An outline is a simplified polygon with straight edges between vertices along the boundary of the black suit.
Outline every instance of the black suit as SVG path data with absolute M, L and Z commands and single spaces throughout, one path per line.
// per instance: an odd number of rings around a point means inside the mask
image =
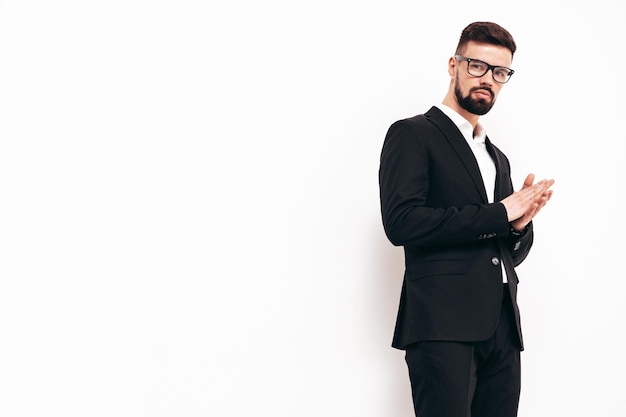
M 383 224 L 389 240 L 395 245 L 404 247 L 406 267 L 393 343 L 396 348 L 405 349 L 419 342 L 436 341 L 469 342 L 484 341 L 493 335 L 499 324 L 504 287 L 509 289 L 504 296 L 510 297 L 520 351 L 523 347 L 516 297 L 518 280 L 513 267 L 522 262 L 529 252 L 533 237 L 532 223 L 520 237 L 512 234 L 504 205 L 498 202 L 513 192 L 509 162 L 505 155 L 487 139 L 485 143 L 496 168 L 495 203 L 489 203 L 480 171 L 472 151 L 456 125 L 438 107 L 432 107 L 427 113 L 396 122 L 388 129 L 381 155 L 380 170 L 380 193 Z M 503 287 L 501 261 L 506 268 L 508 285 Z

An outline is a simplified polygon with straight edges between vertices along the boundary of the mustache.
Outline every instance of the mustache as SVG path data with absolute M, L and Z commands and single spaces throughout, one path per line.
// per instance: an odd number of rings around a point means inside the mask
M 487 86 L 482 86 L 478 87 L 474 87 L 470 89 L 470 93 L 477 91 L 485 91 L 489 93 L 492 99 L 494 98 L 494 94 L 492 90 Z

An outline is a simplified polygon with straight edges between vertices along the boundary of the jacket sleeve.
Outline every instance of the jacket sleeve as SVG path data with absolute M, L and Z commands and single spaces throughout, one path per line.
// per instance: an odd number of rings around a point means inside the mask
M 398 246 L 414 245 L 419 246 L 429 246 L 463 244 L 498 237 L 508 237 L 509 227 L 505 207 L 500 202 L 488 204 L 461 202 L 457 204 L 442 205 L 430 204 L 429 195 L 438 190 L 431 190 L 435 183 L 432 179 L 433 170 L 447 169 L 441 161 L 435 162 L 431 154 L 432 150 L 431 140 L 427 137 L 430 133 L 405 120 L 394 123 L 389 129 L 384 142 L 380 160 L 379 179 L 382 219 L 385 232 L 392 243 Z M 436 187 L 446 187 L 445 183 L 438 182 Z
M 521 236 L 517 236 L 513 234 L 510 234 L 508 240 L 510 248 L 514 266 L 518 266 L 526 258 L 529 253 L 533 243 L 534 235 L 533 225 L 532 220 L 527 227 L 525 233 Z

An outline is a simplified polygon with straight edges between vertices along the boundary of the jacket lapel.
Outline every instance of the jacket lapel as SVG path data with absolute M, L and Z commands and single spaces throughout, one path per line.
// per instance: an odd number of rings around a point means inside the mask
M 425 115 L 443 134 L 461 160 L 474 184 L 484 203 L 487 203 L 488 201 L 483 179 L 475 157 L 468 144 L 456 125 L 437 107 L 433 106 Z
M 495 147 L 490 141 L 488 136 L 485 141 L 487 150 L 491 157 L 494 162 L 496 169 L 496 176 L 495 191 L 494 195 L 495 201 L 499 201 L 510 195 L 510 191 L 507 183 L 501 181 L 503 171 L 505 170 L 506 164 L 501 153 L 496 151 Z

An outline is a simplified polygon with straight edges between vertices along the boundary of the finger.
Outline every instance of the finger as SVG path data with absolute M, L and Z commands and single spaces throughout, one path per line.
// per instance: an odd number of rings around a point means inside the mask
M 528 186 L 519 192 L 524 198 L 530 200 L 534 200 L 540 196 L 544 194 L 549 186 L 547 182 L 544 180 L 542 181 L 530 186 Z
M 549 190 L 549 189 L 543 192 L 540 197 L 543 201 L 543 204 L 547 203 L 551 198 L 553 194 L 553 190 Z
M 549 197 L 543 197 L 539 200 L 538 204 L 539 204 L 535 211 L 534 215 L 533 213 L 533 219 L 547 203 L 549 199 Z
M 535 175 L 531 173 L 530 174 L 529 173 L 524 181 L 522 189 L 527 187 L 532 186 L 535 178 Z
M 528 212 L 524 216 L 526 221 L 529 222 L 534 218 L 540 208 L 540 205 L 536 203 L 534 204 L 533 204 Z

